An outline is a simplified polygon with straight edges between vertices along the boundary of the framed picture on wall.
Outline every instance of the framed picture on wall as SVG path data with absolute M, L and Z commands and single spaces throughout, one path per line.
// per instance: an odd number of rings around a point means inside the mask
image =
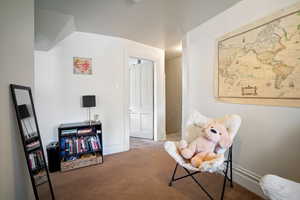
M 300 107 L 300 55 L 299 51 L 300 47 L 300 2 L 288 8 L 282 9 L 275 13 L 238 29 L 219 38 L 216 44 L 215 89 L 215 95 L 217 100 L 230 103 L 267 105 L 278 106 L 287 106 Z
M 78 74 L 91 75 L 92 73 L 92 58 L 73 57 L 73 72 L 74 74 Z

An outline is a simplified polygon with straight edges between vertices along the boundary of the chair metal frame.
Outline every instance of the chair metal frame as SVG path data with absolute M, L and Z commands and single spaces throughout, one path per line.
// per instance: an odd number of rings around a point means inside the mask
M 231 146 L 228 153 L 227 160 L 223 161 L 226 165 L 224 172 L 223 170 L 224 175 L 224 179 L 222 188 L 221 199 L 222 200 L 224 199 L 225 188 L 227 180 L 230 181 L 230 187 L 233 188 L 233 184 L 232 165 L 232 146 Z M 181 166 L 187 173 L 188 174 L 177 178 L 175 178 L 176 172 L 179 164 L 177 162 L 173 173 L 173 174 L 169 183 L 170 188 L 174 182 L 181 179 L 189 177 L 191 177 L 193 180 L 201 189 L 208 197 L 211 200 L 215 199 L 211 196 L 211 195 L 200 183 L 194 176 L 195 175 L 199 173 L 201 173 L 201 171 L 190 172 L 189 170 L 182 166 Z M 230 177 L 228 177 L 228 170 L 230 170 Z

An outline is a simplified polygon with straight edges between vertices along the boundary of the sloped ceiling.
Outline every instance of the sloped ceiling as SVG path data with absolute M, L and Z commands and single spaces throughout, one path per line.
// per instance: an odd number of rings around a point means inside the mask
M 43 40 L 49 40 L 50 47 L 61 39 L 57 35 L 64 36 L 71 31 L 77 31 L 95 33 L 125 38 L 156 47 L 170 50 L 176 48 L 185 33 L 192 29 L 241 0 L 36 0 L 36 19 L 39 23 L 36 23 L 36 43 L 43 44 Z M 57 29 L 65 27 L 61 24 L 69 25 L 65 28 L 63 32 Z
M 35 49 L 40 50 L 47 50 L 51 48 L 58 42 L 63 39 L 77 29 L 75 27 L 74 17 L 71 15 L 66 15 L 55 11 L 51 11 L 43 9 L 38 9 L 37 11 L 36 9 L 36 14 L 35 23 Z

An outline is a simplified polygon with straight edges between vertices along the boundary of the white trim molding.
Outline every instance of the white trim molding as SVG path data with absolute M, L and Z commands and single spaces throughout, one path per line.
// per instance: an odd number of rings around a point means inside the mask
M 257 174 L 234 163 L 233 164 L 233 181 L 244 187 L 248 190 L 256 194 L 265 199 L 266 199 L 260 187 L 259 182 L 261 178 L 261 176 Z
M 154 119 L 154 141 L 163 140 L 166 138 L 166 132 L 165 117 L 166 113 L 165 108 L 165 83 L 164 50 L 139 44 L 128 43 L 124 51 L 124 72 L 123 70 L 124 78 L 124 101 L 125 99 L 124 106 L 124 139 L 124 151 L 129 150 L 129 117 L 128 113 L 129 101 L 129 63 L 129 58 L 134 57 L 153 61 L 154 65 Z M 138 46 L 140 48 L 135 48 Z M 140 49 L 143 48 L 143 51 Z
M 182 138 L 184 133 L 185 135 L 184 128 L 188 119 L 189 111 L 190 111 L 189 108 L 189 75 L 188 70 L 189 72 L 188 57 L 188 47 L 187 49 L 188 41 L 188 35 L 185 35 L 185 36 L 182 41 L 182 46 L 184 50 L 182 53 L 181 75 L 182 77 L 182 94 L 181 105 L 182 109 L 181 116 L 181 136 Z
M 124 150 L 123 145 L 121 144 L 116 144 L 112 145 L 104 146 L 103 150 L 104 150 L 103 154 L 106 155 L 107 155 L 123 152 Z

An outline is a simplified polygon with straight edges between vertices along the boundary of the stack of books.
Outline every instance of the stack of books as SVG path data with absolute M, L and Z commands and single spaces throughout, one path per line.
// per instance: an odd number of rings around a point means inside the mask
M 34 138 L 38 137 L 38 136 L 37 132 L 31 132 L 33 133 L 29 133 L 25 134 L 25 138 L 26 140 L 30 140 Z
M 96 152 L 100 150 L 100 142 L 98 137 L 96 136 L 86 136 L 88 137 L 84 137 L 62 138 L 60 141 L 61 152 L 61 156 L 65 158 L 65 160 L 73 159 L 75 159 L 69 156 L 77 156 L 78 154 L 85 153 L 92 153 Z
M 79 135 L 85 135 L 93 133 L 93 129 L 91 128 L 84 128 L 86 129 L 82 129 L 76 130 L 78 129 L 71 129 L 63 130 L 62 129 L 61 136 L 70 136 L 78 134 Z
M 77 133 L 77 129 L 70 129 L 66 130 L 63 130 L 61 133 L 62 136 L 66 136 L 76 134 Z
M 34 141 L 34 142 L 27 144 L 26 147 L 27 151 L 30 151 L 36 148 L 40 147 L 40 142 L 38 141 Z
M 89 134 L 93 132 L 92 128 L 85 128 L 87 129 L 82 129 L 78 130 L 77 134 L 78 132 L 78 135 L 82 135 Z
M 44 169 L 45 165 L 45 163 L 43 159 L 41 150 L 39 150 L 29 154 L 29 163 L 30 167 L 32 170 L 33 171 L 38 171 L 42 169 Z

